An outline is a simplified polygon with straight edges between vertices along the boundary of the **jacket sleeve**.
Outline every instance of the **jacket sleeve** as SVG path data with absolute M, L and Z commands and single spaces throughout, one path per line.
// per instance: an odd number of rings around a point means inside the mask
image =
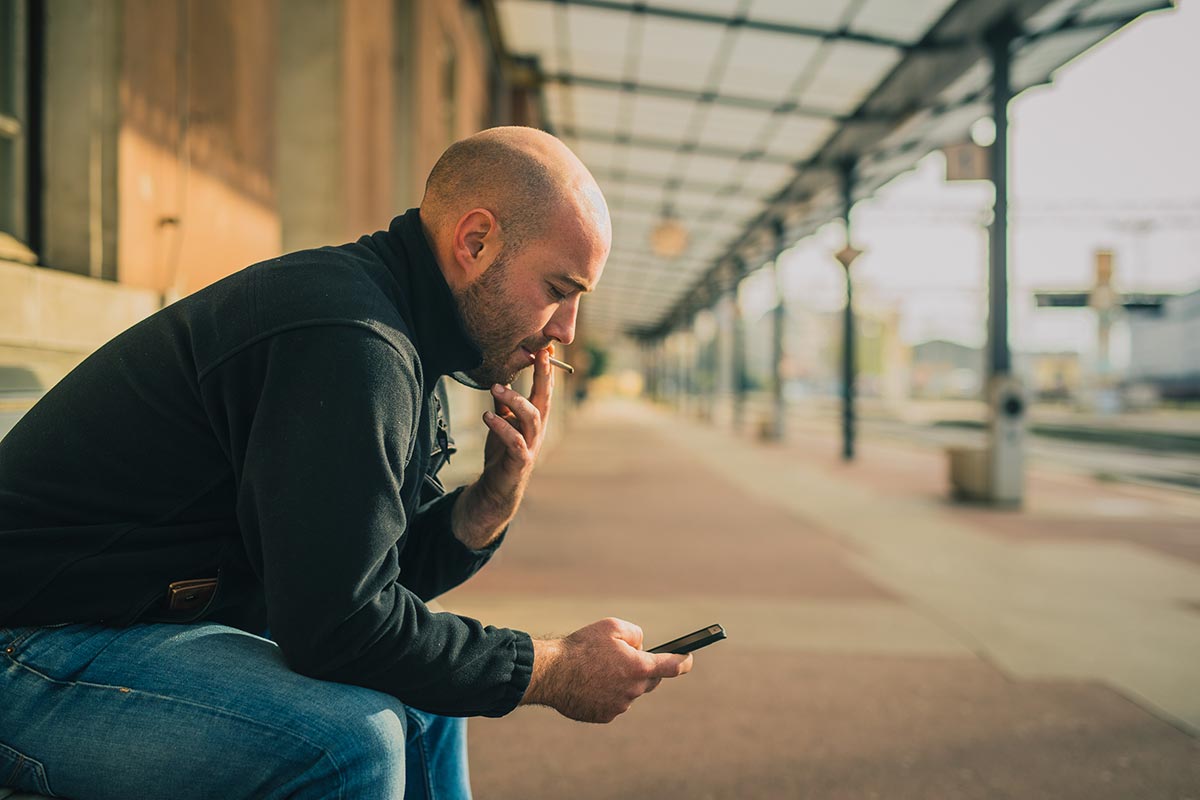
M 480 549 L 469 548 L 453 535 L 452 510 L 465 487 L 460 487 L 422 505 L 412 521 L 401 557 L 402 579 L 407 587 L 423 600 L 431 600 L 463 583 L 484 566 L 501 545 L 507 533 L 507 528 L 487 547 Z
M 433 613 L 402 581 L 399 553 L 408 527 L 401 490 L 412 449 L 420 403 L 414 353 L 400 351 L 369 329 L 346 324 L 299 328 L 261 341 L 249 357 L 252 371 L 262 373 L 252 419 L 248 421 L 236 510 L 249 557 L 261 565 L 270 629 L 290 667 L 314 678 L 354 684 L 386 692 L 417 708 L 440 714 L 501 716 L 511 710 L 521 698 L 532 674 L 533 650 L 529 635 L 446 613 Z

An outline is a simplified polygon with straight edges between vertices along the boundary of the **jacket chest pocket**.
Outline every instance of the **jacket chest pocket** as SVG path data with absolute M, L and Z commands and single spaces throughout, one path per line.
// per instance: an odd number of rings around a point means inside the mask
M 425 474 L 437 481 L 437 475 L 457 449 L 449 428 L 448 411 L 443 386 L 439 383 L 430 399 L 430 414 L 429 427 L 431 438 L 430 460 Z
M 422 504 L 444 495 L 447 490 L 437 475 L 457 450 L 454 440 L 450 433 L 447 402 L 443 385 L 439 383 L 430 397 L 428 422 L 430 439 L 430 455 L 423 479 L 421 493 Z

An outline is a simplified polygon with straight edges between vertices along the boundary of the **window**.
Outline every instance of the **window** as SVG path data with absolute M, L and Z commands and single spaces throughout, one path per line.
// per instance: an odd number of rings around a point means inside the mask
M 27 52 L 26 43 L 26 6 L 23 0 L 0 0 L 0 233 L 6 233 L 20 240 L 27 239 L 26 200 L 26 104 L 25 89 Z

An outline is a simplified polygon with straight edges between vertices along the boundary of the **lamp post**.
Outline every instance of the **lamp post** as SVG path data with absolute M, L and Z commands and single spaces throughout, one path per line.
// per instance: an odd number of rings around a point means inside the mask
M 847 461 L 853 460 L 855 453 L 855 390 L 856 370 L 855 347 L 855 325 L 853 303 L 853 283 L 851 273 L 851 265 L 862 252 L 852 245 L 850 217 L 855 176 L 855 164 L 853 159 L 848 159 L 842 163 L 843 213 L 845 233 L 845 247 L 834 256 L 842 266 L 845 274 L 846 294 L 843 321 L 842 398 L 843 459 Z
M 846 295 L 843 319 L 842 409 L 843 446 L 842 455 L 844 460 L 853 460 L 855 452 L 855 389 L 856 369 L 855 346 L 855 325 L 853 305 L 853 284 L 851 274 L 851 264 L 863 252 L 848 244 L 834 256 L 842 266 L 845 274 Z M 849 231 L 847 226 L 847 239 L 849 239 Z

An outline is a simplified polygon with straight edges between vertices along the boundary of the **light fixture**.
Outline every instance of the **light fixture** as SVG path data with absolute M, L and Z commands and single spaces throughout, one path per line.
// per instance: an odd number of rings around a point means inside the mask
M 843 267 L 848 271 L 851 265 L 864 251 L 858 249 L 849 244 L 833 255 Z
M 974 122 L 969 129 L 970 137 L 973 143 L 980 147 L 989 147 L 995 142 L 996 134 L 996 128 L 995 123 L 992 117 L 988 116 L 979 119 Z
M 663 258 L 673 259 L 682 255 L 687 249 L 689 242 L 688 230 L 678 219 L 670 206 L 665 206 L 662 218 L 649 235 L 652 252 Z

